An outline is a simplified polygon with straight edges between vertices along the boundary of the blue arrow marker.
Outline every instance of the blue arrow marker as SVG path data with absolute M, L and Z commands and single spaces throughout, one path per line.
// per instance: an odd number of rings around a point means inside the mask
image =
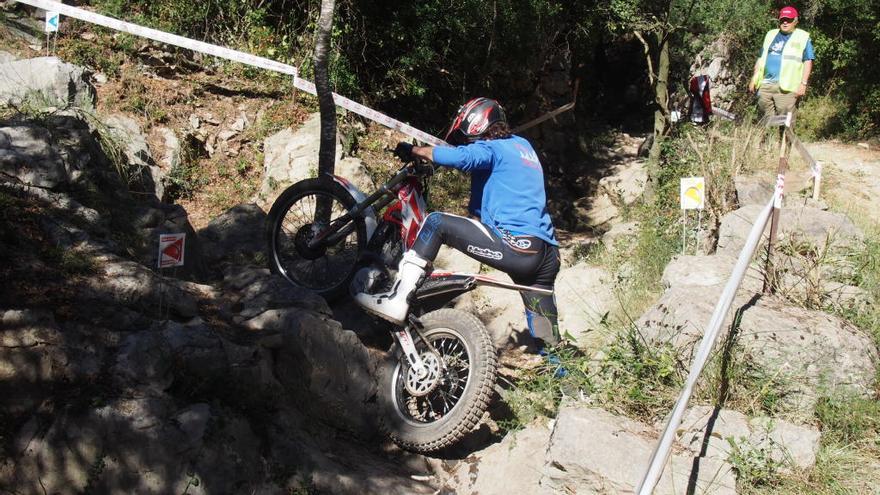
M 45 28 L 46 32 L 53 32 L 58 31 L 60 22 L 60 14 L 56 12 L 47 12 L 46 17 L 46 26 Z

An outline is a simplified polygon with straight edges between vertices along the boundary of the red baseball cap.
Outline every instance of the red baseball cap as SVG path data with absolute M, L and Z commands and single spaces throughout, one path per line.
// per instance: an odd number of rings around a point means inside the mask
M 794 19 L 798 18 L 798 11 L 792 6 L 786 6 L 779 10 L 779 19 L 785 18 Z

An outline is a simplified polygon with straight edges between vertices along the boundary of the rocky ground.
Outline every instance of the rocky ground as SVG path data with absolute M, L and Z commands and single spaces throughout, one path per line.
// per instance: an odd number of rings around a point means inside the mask
M 159 105 L 139 113 L 120 113 L 105 102 L 126 91 L 120 80 L 103 80 L 51 57 L 24 61 L 9 53 L 0 58 L 0 102 L 29 112 L 7 112 L 0 122 L 2 278 L 7 282 L 0 297 L 0 489 L 12 493 L 97 492 L 180 493 L 506 493 L 515 485 L 518 493 L 614 493 L 632 491 L 647 464 L 661 425 L 637 421 L 603 408 L 596 397 L 570 392 L 552 422 L 538 421 L 506 434 L 497 425 L 510 415 L 497 399 L 482 426 L 460 447 L 431 459 L 400 451 L 377 434 L 374 375 L 389 340 L 351 304 L 330 305 L 269 275 L 262 252 L 264 211 L 285 184 L 312 174 L 317 162 L 317 118 L 297 106 L 277 121 L 270 117 L 284 108 L 252 106 L 203 81 L 202 103 L 164 118 L 174 125 L 154 125 Z M 736 358 L 786 386 L 775 391 L 773 415 L 696 404 L 688 411 L 658 493 L 736 493 L 737 479 L 731 455 L 758 451 L 794 471 L 815 465 L 821 433 L 811 421 L 818 397 L 831 388 L 870 398 L 875 393 L 879 355 L 872 339 L 840 317 L 791 304 L 791 294 L 849 307 L 865 302 L 857 287 L 797 276 L 794 264 L 779 296 L 757 298 L 761 275 L 754 266 L 740 291 L 725 339 L 738 345 Z M 602 178 L 586 178 L 591 195 L 572 199 L 570 188 L 558 187 L 554 206 L 578 235 L 563 232 L 564 267 L 556 287 L 562 325 L 587 352 L 600 350 L 615 337 L 603 332 L 605 316 L 619 308 L 613 281 L 621 275 L 587 262 L 579 253 L 600 241 L 608 245 L 635 235 L 639 226 L 623 222 L 624 210 L 640 197 L 646 177 L 634 137 L 620 135 L 600 163 Z M 665 293 L 635 322 L 640 338 L 687 363 L 754 216 L 767 195 L 760 177 L 737 183 L 738 207 L 721 219 L 714 253 L 676 258 L 664 273 Z M 513 378 L 530 365 L 519 296 L 506 290 L 482 289 L 455 303 L 484 320 L 502 357 L 502 376 Z M 869 212 L 880 162 L 876 151 L 820 143 L 810 149 L 827 164 L 829 201 L 847 201 Z M 813 243 L 860 243 L 863 224 L 815 205 L 794 201 L 782 216 L 782 239 L 807 239 Z M 220 163 L 204 180 L 220 184 L 169 202 L 188 151 Z M 345 133 L 339 136 L 337 171 L 367 190 L 382 177 L 375 166 L 354 156 Z M 186 266 L 176 270 L 156 270 L 156 236 L 171 232 L 187 232 Z M 364 155 L 377 154 L 400 136 L 378 130 L 360 143 Z M 171 102 L 193 97 L 187 82 L 155 79 Z M 436 265 L 479 272 L 476 261 L 446 250 Z M 238 197 L 242 204 L 226 209 L 217 208 Z M 119 162 L 137 176 L 118 173 Z M 116 136 L 108 149 L 98 139 Z

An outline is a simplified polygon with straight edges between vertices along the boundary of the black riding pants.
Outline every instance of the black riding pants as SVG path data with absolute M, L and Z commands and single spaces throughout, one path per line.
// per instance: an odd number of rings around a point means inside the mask
M 450 246 L 491 267 L 507 273 L 516 284 L 553 290 L 556 277 L 560 268 L 559 248 L 537 237 L 506 234 L 499 235 L 495 230 L 476 220 L 447 213 L 433 212 L 425 219 L 412 249 L 423 259 L 434 261 L 442 244 Z M 527 322 L 532 336 L 540 340 L 539 344 L 555 345 L 559 342 L 558 315 L 554 296 L 531 292 L 521 292 L 526 311 Z

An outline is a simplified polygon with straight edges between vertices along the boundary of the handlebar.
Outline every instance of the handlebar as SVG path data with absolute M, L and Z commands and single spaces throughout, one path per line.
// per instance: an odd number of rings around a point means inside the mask
M 434 164 L 430 161 L 413 154 L 412 151 L 414 144 L 402 141 L 397 144 L 396 148 L 392 149 L 386 146 L 385 151 L 390 152 L 404 163 L 404 166 L 399 170 L 398 174 L 403 173 L 410 175 L 421 177 L 429 177 L 433 175 L 435 171 Z
M 434 174 L 435 170 L 433 163 L 424 159 L 416 158 L 414 161 L 406 164 L 405 167 L 411 169 L 414 175 L 425 176 L 430 176 Z

